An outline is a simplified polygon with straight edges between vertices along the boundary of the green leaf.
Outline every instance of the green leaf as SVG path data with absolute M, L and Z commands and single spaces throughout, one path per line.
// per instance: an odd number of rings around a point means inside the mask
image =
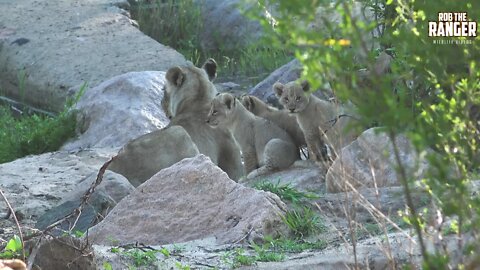
M 104 270 L 113 270 L 112 265 L 108 262 L 104 262 L 103 265 Z
M 5 248 L 5 250 L 10 251 L 14 253 L 20 252 L 22 249 L 22 243 L 20 237 L 16 235 L 14 235 L 12 239 L 9 240 Z

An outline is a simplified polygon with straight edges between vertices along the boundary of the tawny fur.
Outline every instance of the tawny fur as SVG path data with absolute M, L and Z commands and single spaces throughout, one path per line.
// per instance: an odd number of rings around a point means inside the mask
M 298 83 L 293 81 L 286 84 L 278 83 L 274 84 L 273 88 L 275 93 L 279 99 L 280 104 L 289 112 L 295 115 L 300 127 L 304 134 L 310 156 L 317 161 L 325 161 L 327 158 L 327 152 L 325 146 L 326 143 L 331 151 L 331 158 L 334 159 L 337 153 L 345 146 L 354 140 L 357 136 L 356 132 L 348 131 L 347 127 L 351 122 L 355 120 L 352 115 L 352 110 L 340 104 L 322 100 L 309 93 L 309 86 L 307 82 Z
M 227 93 L 216 96 L 212 103 L 207 122 L 211 125 L 217 127 L 225 127 L 232 131 L 236 140 L 240 146 L 243 154 L 246 177 L 250 178 L 276 170 L 284 169 L 290 166 L 295 160 L 299 159 L 299 154 L 290 136 L 282 129 L 272 122 L 254 115 L 245 108 L 235 97 Z
M 192 157 L 200 153 L 207 155 L 210 159 L 229 175 L 230 179 L 237 180 L 244 175 L 239 146 L 236 143 L 231 132 L 225 128 L 212 128 L 205 121 L 210 108 L 210 103 L 217 92 L 211 81 L 215 78 L 216 68 L 216 62 L 210 58 L 201 69 L 191 65 L 171 68 L 166 75 L 167 79 L 162 106 L 171 121 L 167 127 L 144 135 L 131 141 L 124 146 L 108 168 L 125 176 L 134 186 L 138 186 L 162 169 L 168 167 L 185 158 Z
M 255 115 L 268 120 L 274 123 L 281 128 L 287 132 L 293 140 L 298 150 L 306 145 L 305 137 L 299 125 L 295 116 L 290 114 L 286 111 L 275 108 L 267 104 L 258 98 L 254 96 L 250 96 L 246 95 L 248 96 L 243 96 L 241 100 L 242 104 L 247 109 Z
M 168 70 L 166 76 L 167 82 L 165 92 L 168 102 L 165 102 L 171 117 L 171 121 L 168 126 L 178 125 L 184 128 L 197 146 L 200 152 L 208 157 L 223 170 L 228 174 L 231 179 L 237 180 L 242 176 L 243 172 L 241 162 L 240 150 L 233 137 L 232 133 L 227 128 L 213 128 L 206 123 L 206 119 L 209 111 L 211 102 L 217 93 L 216 89 L 211 81 L 215 78 L 216 72 L 216 64 L 213 59 L 209 59 L 201 69 L 193 66 L 181 67 L 175 67 Z

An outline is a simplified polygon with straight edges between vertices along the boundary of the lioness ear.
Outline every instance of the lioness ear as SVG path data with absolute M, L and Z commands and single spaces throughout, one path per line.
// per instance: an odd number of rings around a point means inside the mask
M 210 81 L 213 81 L 216 77 L 217 73 L 216 72 L 217 68 L 217 64 L 215 60 L 212 58 L 210 58 L 206 60 L 202 67 L 206 72 L 208 76 Z
M 278 82 L 273 85 L 273 89 L 277 97 L 280 98 L 282 96 L 284 89 L 284 85 L 282 83 Z
M 310 83 L 309 85 L 308 81 L 305 80 L 301 82 L 301 86 L 304 92 L 308 92 L 310 89 Z
M 184 81 L 185 78 L 185 74 L 179 66 L 171 68 L 167 71 L 166 77 L 167 81 L 168 81 L 172 84 L 178 87 L 182 85 Z
M 236 105 L 235 102 L 235 97 L 229 94 L 225 94 L 223 98 L 223 101 L 225 105 L 226 105 L 229 110 L 230 110 Z

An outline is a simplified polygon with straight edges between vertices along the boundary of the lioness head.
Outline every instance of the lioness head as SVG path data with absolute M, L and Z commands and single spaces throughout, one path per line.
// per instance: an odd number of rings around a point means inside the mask
M 308 104 L 310 96 L 307 92 L 308 92 L 310 88 L 308 82 L 304 81 L 299 84 L 294 81 L 284 84 L 278 82 L 273 85 L 273 89 L 280 103 L 284 108 L 293 113 L 300 112 L 304 110 Z
M 230 122 L 231 115 L 236 105 L 236 100 L 234 96 L 228 93 L 223 93 L 218 95 L 212 100 L 211 104 L 210 111 L 207 117 L 207 123 L 214 127 Z
M 211 99 L 215 96 L 217 92 L 212 82 L 215 78 L 217 65 L 214 59 L 208 59 L 200 69 L 192 65 L 174 67 L 169 69 L 166 74 L 165 100 L 163 101 L 165 109 L 174 117 L 182 106 L 183 103 L 185 107 L 192 107 L 191 103 L 199 104 L 210 103 Z

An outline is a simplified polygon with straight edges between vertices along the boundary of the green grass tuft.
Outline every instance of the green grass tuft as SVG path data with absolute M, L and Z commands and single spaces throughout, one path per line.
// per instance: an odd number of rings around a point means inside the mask
M 284 238 L 284 237 L 276 239 L 272 239 L 271 237 L 265 237 L 265 242 L 264 246 L 269 249 L 279 252 L 284 252 L 297 253 L 302 252 L 306 250 L 319 250 L 323 249 L 327 247 L 327 242 L 322 240 L 318 240 L 314 242 L 310 242 L 300 239 L 296 239 Z
M 277 195 L 283 200 L 288 201 L 293 203 L 297 203 L 304 199 L 315 199 L 319 197 L 315 194 L 302 192 L 294 188 L 289 184 L 281 184 L 278 182 L 275 184 L 265 181 L 254 184 L 254 188 L 261 190 L 268 191 L 273 193 Z
M 300 239 L 321 231 L 325 231 L 325 227 L 320 218 L 311 208 L 307 207 L 302 207 L 297 209 L 287 211 L 287 212 L 282 218 L 287 225 L 295 236 Z

